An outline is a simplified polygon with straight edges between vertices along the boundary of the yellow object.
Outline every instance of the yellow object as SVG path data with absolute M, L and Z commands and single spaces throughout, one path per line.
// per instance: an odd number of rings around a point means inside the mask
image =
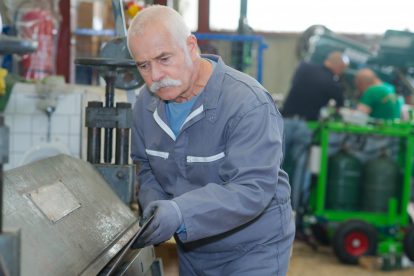
M 171 238 L 167 241 L 166 242 L 166 243 L 171 244 L 176 244 L 176 242 L 174 238 L 173 237 Z
M 6 86 L 5 77 L 7 76 L 8 72 L 6 69 L 0 68 L 0 96 L 4 96 L 6 91 Z
M 128 5 L 127 11 L 128 15 L 132 18 L 143 8 L 138 5 L 134 3 L 130 3 L 132 4 Z

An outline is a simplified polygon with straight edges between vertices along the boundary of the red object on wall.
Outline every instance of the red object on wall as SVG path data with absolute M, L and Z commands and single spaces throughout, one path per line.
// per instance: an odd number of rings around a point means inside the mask
M 56 21 L 53 15 L 50 11 L 37 8 L 34 8 L 24 11 L 19 19 L 19 34 L 22 38 L 34 40 L 38 42 L 38 47 L 37 51 L 31 54 L 24 55 L 22 58 L 22 74 L 27 79 L 41 79 L 55 73 L 55 43 Z
M 162 5 L 166 6 L 167 4 L 167 0 L 154 0 L 153 4 L 156 5 Z
M 56 70 L 58 75 L 64 75 L 66 82 L 71 82 L 71 62 L 72 64 L 71 55 L 71 41 L 70 18 L 70 0 L 59 0 L 60 14 L 60 22 L 59 26 L 57 47 L 56 60 Z

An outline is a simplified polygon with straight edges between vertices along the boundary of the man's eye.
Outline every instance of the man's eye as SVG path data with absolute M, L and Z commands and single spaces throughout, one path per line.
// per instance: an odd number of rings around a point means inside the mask
M 138 69 L 143 70 L 144 70 L 144 71 L 149 69 L 149 65 L 145 63 L 146 64 L 142 64 L 138 65 Z
M 160 62 L 166 64 L 164 63 L 168 63 L 170 61 L 170 57 L 168 56 L 166 57 L 164 57 L 160 58 Z

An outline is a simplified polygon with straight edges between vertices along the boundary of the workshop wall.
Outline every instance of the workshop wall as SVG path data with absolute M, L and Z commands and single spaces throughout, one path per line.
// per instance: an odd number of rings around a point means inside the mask
M 60 152 L 80 157 L 81 141 L 81 114 L 82 94 L 77 91 L 59 96 L 55 110 L 51 116 L 50 127 L 50 139 L 48 142 L 48 119 L 46 113 L 38 108 L 38 104 L 41 99 L 36 91 L 36 87 L 34 84 L 22 83 L 17 83 L 14 87 L 4 114 L 6 124 L 10 129 L 10 144 L 9 161 L 4 167 L 5 170 L 20 166 L 43 156 Z
M 66 84 L 63 88 L 67 91 L 57 96 L 56 109 L 51 116 L 50 127 L 50 141 L 48 138 L 48 117 L 44 110 L 40 109 L 39 103 L 42 99 L 39 95 L 35 84 L 27 83 L 16 83 L 13 90 L 4 114 L 5 119 L 5 123 L 9 128 L 10 133 L 9 156 L 9 162 L 4 165 L 4 170 L 9 170 L 34 161 L 40 158 L 44 158 L 61 153 L 66 154 L 86 160 L 87 150 L 87 129 L 85 126 L 85 109 L 89 101 L 99 101 L 103 102 L 105 98 L 105 87 L 101 86 L 72 85 Z M 135 91 L 129 91 L 129 96 L 126 91 L 116 89 L 115 98 L 115 102 L 128 102 L 133 103 L 135 99 Z
M 288 92 L 293 74 L 299 61 L 295 53 L 297 41 L 300 35 L 298 34 L 267 34 L 264 35 L 268 48 L 264 51 L 263 76 L 263 85 L 273 96 L 278 101 L 283 99 Z

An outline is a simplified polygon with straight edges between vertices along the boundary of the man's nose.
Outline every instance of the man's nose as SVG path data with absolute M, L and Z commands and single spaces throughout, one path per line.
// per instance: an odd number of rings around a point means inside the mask
M 163 71 L 158 64 L 154 63 L 152 66 L 151 75 L 152 81 L 158 82 L 159 81 L 163 79 L 164 75 Z

